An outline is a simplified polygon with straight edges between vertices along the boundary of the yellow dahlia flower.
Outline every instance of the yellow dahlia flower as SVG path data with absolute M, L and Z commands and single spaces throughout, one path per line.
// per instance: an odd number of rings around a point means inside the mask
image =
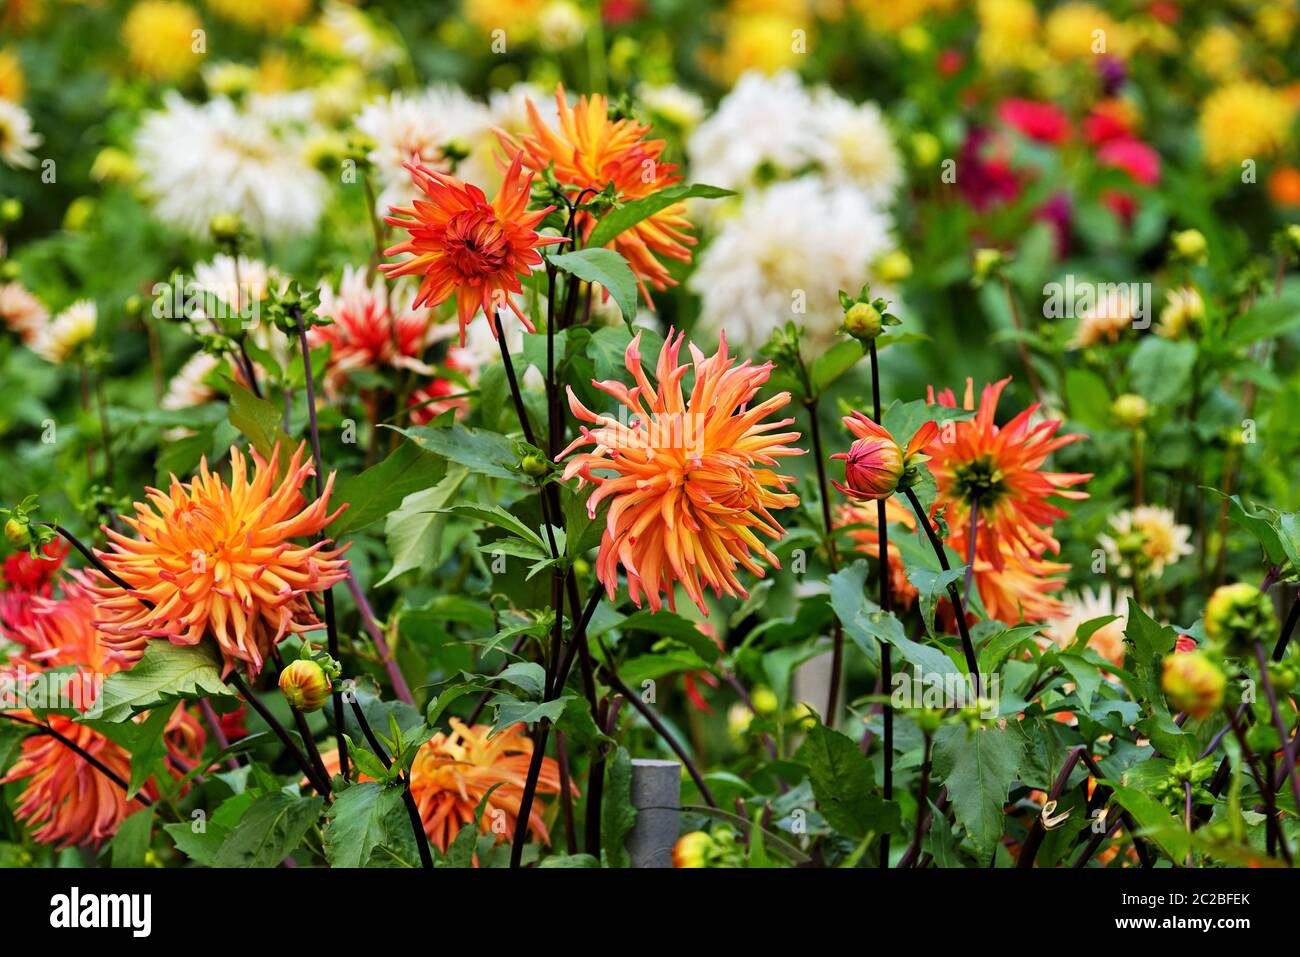
M 5 99 L 16 103 L 22 100 L 25 90 L 25 82 L 21 64 L 16 54 L 11 50 L 0 50 L 0 99 Z
M 592 413 L 569 391 L 570 406 L 577 419 L 591 423 L 559 458 L 587 444 L 595 450 L 574 456 L 565 467 L 564 480 L 576 476 L 597 486 L 586 502 L 593 519 L 602 500 L 611 500 L 597 563 L 598 576 L 612 600 L 617 592 L 619 566 L 626 572 L 631 600 L 639 607 L 644 593 L 654 611 L 662 608 L 661 595 L 673 609 L 677 583 L 706 615 L 702 583 L 720 595 L 748 595 L 735 573 L 738 564 L 761 578 L 764 573 L 753 552 L 779 569 L 778 560 L 755 533 L 777 540 L 784 532 L 770 511 L 798 506 L 798 496 L 787 490 L 793 479 L 765 467 L 803 451 L 782 444 L 799 438 L 799 432 L 772 433 L 795 420 L 763 421 L 791 400 L 787 391 L 755 405 L 749 405 L 771 374 L 772 364 L 734 363 L 723 340 L 712 358 L 690 346 L 695 383 L 686 397 L 681 384 L 690 367 L 677 362 L 684 335 L 670 336 L 659 354 L 653 387 L 642 368 L 638 334 L 627 347 L 624 362 L 636 385 L 631 388 L 616 380 L 592 383 L 626 407 L 620 418 Z
M 1293 106 L 1282 93 L 1255 81 L 1240 81 L 1223 86 L 1210 95 L 1202 105 L 1199 122 L 1202 150 L 1207 164 L 1214 169 L 1224 169 L 1248 159 L 1257 160 L 1268 158 L 1279 152 L 1285 142 L 1293 113 Z
M 226 675 L 242 661 L 251 678 L 257 676 L 270 649 L 288 635 L 322 628 L 307 599 L 310 592 L 320 593 L 347 576 L 347 562 L 339 557 L 345 549 L 326 550 L 327 539 L 303 546 L 293 540 L 315 536 L 347 507 L 327 512 L 335 474 L 329 475 L 320 498 L 309 502 L 300 490 L 315 468 L 303 461 L 305 442 L 293 454 L 280 480 L 278 445 L 269 463 L 253 451 L 254 473 L 249 480 L 246 457 L 236 448 L 231 448 L 231 480 L 229 486 L 202 461 L 198 476 L 186 484 L 173 477 L 168 492 L 148 488 L 148 503 L 135 503 L 135 517 L 122 519 L 137 533 L 133 539 L 106 527 L 111 549 L 98 554 L 108 568 L 132 587 L 129 594 L 100 576 L 97 624 L 108 644 L 123 648 L 140 647 L 147 638 L 162 637 L 181 645 L 195 645 L 211 632 L 223 656 Z
M 535 33 L 538 18 L 545 4 L 545 0 L 465 0 L 463 10 L 466 20 L 480 32 L 489 35 L 498 30 L 505 30 L 509 42 L 513 39 L 526 40 Z
M 1111 18 L 1109 14 L 1091 4 L 1082 2 L 1070 2 L 1055 8 L 1044 23 L 1044 39 L 1048 52 L 1060 61 L 1081 60 L 1104 54 L 1124 57 L 1132 47 L 1132 39 L 1125 27 Z
M 976 7 L 979 22 L 978 57 L 984 65 L 994 70 L 1032 67 L 1044 57 L 1038 44 L 1039 24 L 1037 12 L 1031 0 L 979 0 Z
M 122 27 L 122 35 L 130 66 L 150 79 L 165 82 L 179 81 L 193 74 L 204 56 L 203 45 L 196 46 L 196 38 L 201 37 L 202 23 L 192 7 L 177 0 L 143 0 L 131 9 Z
M 208 7 L 219 16 L 248 30 L 281 33 L 303 20 L 311 7 L 311 0 L 207 0 Z

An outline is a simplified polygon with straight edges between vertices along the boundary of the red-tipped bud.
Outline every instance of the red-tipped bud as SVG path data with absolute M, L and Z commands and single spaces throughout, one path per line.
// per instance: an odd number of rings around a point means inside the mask
M 321 666 L 314 661 L 306 659 L 298 659 L 286 666 L 280 674 L 279 685 L 283 695 L 290 705 L 299 711 L 308 713 L 320 710 L 329 698 L 332 687 L 330 680 Z

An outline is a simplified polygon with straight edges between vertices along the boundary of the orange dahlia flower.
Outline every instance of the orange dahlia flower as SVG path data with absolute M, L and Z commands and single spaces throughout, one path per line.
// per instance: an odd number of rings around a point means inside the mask
M 421 747 L 411 768 L 410 787 L 430 842 L 444 852 L 463 825 L 473 822 L 477 805 L 492 786 L 501 783 L 489 799 L 480 822 L 484 834 L 495 833 L 499 840 L 513 836 L 534 745 L 519 723 L 494 734 L 490 725 L 469 726 L 452 717 L 450 734 L 439 732 Z M 537 786 L 538 794 L 558 794 L 561 789 L 557 762 L 550 758 L 543 758 Z M 550 842 L 539 804 L 535 801 L 529 815 L 529 829 L 543 841 Z
M 7 667 L 21 667 L 29 673 L 70 666 L 86 669 L 86 681 L 78 704 L 83 711 L 92 704 L 96 686 L 90 679 L 91 674 L 104 676 L 128 667 L 140 658 L 140 648 L 114 648 L 105 643 L 95 624 L 96 597 L 92 583 L 84 573 L 71 570 L 70 577 L 62 583 L 62 597 L 35 596 L 30 598 L 30 609 L 26 622 L 8 635 L 15 644 L 8 656 Z
M 1006 542 L 1034 556 L 1046 549 L 1059 552 L 1059 544 L 1048 527 L 1066 513 L 1048 501 L 1050 495 L 1070 499 L 1087 499 L 1087 493 L 1070 489 L 1090 479 L 1092 474 L 1047 472 L 1041 467 L 1052 452 L 1083 437 L 1078 434 L 1057 436 L 1060 420 L 1031 421 L 1039 406 L 1035 403 L 1000 428 L 993 422 L 999 398 L 1010 377 L 985 387 L 975 417 L 966 421 L 949 423 L 925 449 L 939 490 L 935 508 L 946 506 L 949 524 L 955 529 L 969 530 L 970 502 L 978 501 L 977 547 L 981 558 L 1001 570 L 1008 551 L 1001 546 Z M 975 411 L 972 379 L 968 378 L 962 408 Z M 937 402 L 953 409 L 957 405 L 950 389 L 938 394 Z M 931 404 L 937 400 L 932 386 L 928 391 Z
M 389 279 L 410 275 L 422 277 L 412 308 L 435 307 L 455 295 L 460 327 L 460 345 L 465 346 L 467 326 L 481 306 L 495 338 L 495 313 L 508 307 L 531 332 L 535 326 L 509 295 L 523 291 L 518 278 L 543 262 L 537 247 L 565 241 L 562 237 L 541 237 L 534 228 L 554 207 L 527 212 L 533 173 L 524 173 L 519 155 L 510 165 L 495 199 L 490 204 L 481 189 L 414 161 L 406 164 L 416 186 L 428 199 L 415 199 L 410 207 L 395 207 L 385 222 L 408 231 L 410 238 L 385 250 L 386 257 L 410 252 L 411 258 L 379 267 Z
M 137 800 L 127 801 L 123 788 L 53 735 L 35 733 L 24 739 L 19 757 L 0 783 L 27 782 L 13 810 L 15 817 L 32 827 L 34 840 L 58 846 L 97 845 L 114 834 L 123 820 L 143 805 Z M 33 597 L 30 622 L 11 635 L 17 646 L 9 655 L 8 668 L 21 667 L 33 675 L 45 669 L 75 667 L 83 680 L 81 698 L 71 702 L 82 711 L 90 709 L 99 686 L 93 679 L 121 670 L 132 662 L 132 656 L 104 646 L 95 627 L 94 589 L 83 574 L 76 572 L 62 584 L 63 598 Z M 93 729 L 59 713 L 42 719 L 46 725 L 86 751 L 125 781 L 131 777 L 131 754 Z M 175 709 L 163 731 L 171 771 L 178 777 L 200 759 L 207 737 L 199 722 L 182 706 Z M 141 791 L 152 800 L 159 794 L 152 778 Z
M 1068 606 L 1054 595 L 1065 585 L 1064 574 L 1069 571 L 1070 565 L 1044 559 L 1041 554 L 1023 551 L 1004 539 L 998 542 L 999 562 L 986 558 L 982 547 L 977 554 L 974 569 L 974 584 L 989 616 L 1008 625 L 1047 622 L 1058 618 L 1068 611 Z M 946 543 L 961 556 L 967 554 L 969 532 L 965 530 L 953 525 L 953 531 Z M 943 602 L 945 621 L 953 622 L 952 613 L 945 598 Z
M 136 797 L 128 801 L 121 786 L 53 736 L 36 733 L 24 739 L 19 757 L 0 783 L 28 781 L 13 809 L 14 816 L 33 829 L 33 840 L 58 847 L 98 845 L 112 836 L 125 818 L 143 806 Z M 87 726 L 57 713 L 44 719 L 49 727 L 83 749 L 123 780 L 130 780 L 132 756 L 123 748 Z M 163 731 L 170 772 L 177 778 L 200 760 L 207 736 L 199 721 L 183 705 L 176 708 Z M 152 777 L 140 790 L 148 799 L 157 800 L 159 791 Z
M 878 508 L 874 502 L 870 504 L 846 503 L 839 506 L 835 523 L 836 527 L 843 528 L 854 543 L 855 549 L 873 559 L 879 558 Z M 911 607 L 919 592 L 907 576 L 906 566 L 900 550 L 892 539 L 887 550 L 891 590 L 895 605 L 902 608 Z M 914 513 L 891 495 L 885 502 L 887 522 L 892 525 L 900 525 L 913 534 L 916 530 L 916 521 Z
M 592 383 L 622 404 L 631 416 L 598 415 L 584 407 L 569 389 L 572 414 L 597 428 L 580 427 L 581 434 L 558 458 L 563 458 L 582 445 L 593 445 L 595 450 L 574 456 L 565 466 L 564 480 L 577 476 L 597 486 L 586 502 L 593 519 L 602 500 L 612 499 L 599 551 L 597 573 L 611 600 L 616 594 L 620 564 L 626 573 L 631 599 L 639 607 L 644 592 L 653 610 L 661 609 L 661 594 L 674 609 L 676 583 L 705 614 L 702 582 L 719 595 L 748 596 L 735 572 L 738 564 L 761 578 L 764 573 L 753 552 L 779 569 L 779 562 L 755 532 L 776 540 L 785 533 L 770 511 L 799 505 L 798 495 L 786 490 L 793 479 L 765 467 L 803 451 L 782 444 L 800 438 L 797 432 L 770 434 L 795 420 L 762 421 L 791 400 L 787 391 L 748 408 L 772 372 L 772 364 L 736 363 L 728 354 L 725 336 L 712 358 L 691 345 L 694 382 L 688 397 L 683 398 L 682 381 L 690 367 L 676 362 L 685 336 L 670 334 L 659 355 L 656 370 L 657 386 L 652 386 L 642 368 L 638 332 L 625 351 L 625 365 L 636 384 L 631 388 L 616 380 Z
M 527 104 L 532 135 L 522 134 L 518 140 L 499 129 L 496 133 L 508 155 L 519 158 L 536 173 L 553 166 L 555 177 L 564 187 L 601 192 L 611 183 L 623 203 L 643 199 L 680 181 L 677 165 L 659 162 L 666 141 L 644 139 L 651 129 L 629 118 L 611 119 L 607 97 L 599 94 L 580 97 L 576 106 L 570 109 L 561 84 L 555 94 L 560 129 L 554 130 L 543 119 L 530 99 Z M 645 282 L 659 291 L 676 284 L 659 256 L 689 262 L 695 238 L 690 236 L 685 203 L 672 204 L 618 235 L 608 245 L 628 259 L 644 298 L 650 302 Z M 585 211 L 578 215 L 577 228 L 584 241 L 596 226 L 598 218 Z
M 225 664 L 224 675 L 242 662 L 252 678 L 260 672 L 266 654 L 287 635 L 322 628 L 309 603 L 308 593 L 322 592 L 346 577 L 348 563 L 339 557 L 346 549 L 326 550 L 327 540 L 301 546 L 293 540 L 316 535 L 347 507 L 328 513 L 328 502 L 335 476 L 329 475 L 320 499 L 308 502 L 299 489 L 315 472 L 310 462 L 303 462 L 304 442 L 292 455 L 280 484 L 278 444 L 269 463 L 253 451 L 254 473 L 250 482 L 245 455 L 232 446 L 230 486 L 202 460 L 198 476 L 186 484 L 173 477 L 168 492 L 148 488 L 149 503 L 135 503 L 135 518 L 123 518 L 138 535 L 133 539 L 105 527 L 112 548 L 97 555 L 132 588 L 129 593 L 99 577 L 97 623 L 108 644 L 117 649 L 141 648 L 148 637 L 165 637 L 175 644 L 194 645 L 209 631 L 216 640 Z

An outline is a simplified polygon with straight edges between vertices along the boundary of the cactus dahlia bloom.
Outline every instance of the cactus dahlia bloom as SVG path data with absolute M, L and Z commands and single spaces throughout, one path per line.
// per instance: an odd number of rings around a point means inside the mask
M 522 134 L 518 141 L 507 133 L 497 132 L 504 148 L 536 173 L 553 166 L 556 180 L 576 191 L 589 190 L 599 193 L 612 184 L 624 203 L 646 198 L 680 181 L 677 165 L 659 162 L 666 141 L 643 139 L 651 128 L 628 118 L 611 119 L 607 97 L 598 94 L 580 97 L 575 107 L 568 106 L 562 84 L 555 93 L 560 129 L 554 129 L 545 122 L 531 100 L 527 103 L 532 135 Z M 616 236 L 608 245 L 624 256 L 631 266 L 646 302 L 651 302 L 645 283 L 660 291 L 677 284 L 658 256 L 689 262 L 695 238 L 690 236 L 685 203 L 672 204 Z M 584 240 L 595 229 L 598 219 L 585 211 L 578 216 L 577 227 Z
M 480 822 L 484 834 L 497 833 L 498 840 L 510 838 L 514 831 L 533 750 L 532 740 L 525 735 L 522 723 L 494 732 L 490 725 L 477 724 L 471 727 L 452 717 L 450 734 L 439 732 L 421 747 L 411 768 L 410 787 L 430 842 L 444 852 L 464 824 L 472 824 L 478 803 L 494 784 L 502 784 L 489 798 Z M 538 794 L 555 794 L 561 791 L 558 765 L 552 758 L 543 758 L 537 788 Z M 533 802 L 528 828 L 545 842 L 550 842 L 539 803 Z M 506 827 L 492 826 L 500 819 L 504 813 Z
M 426 198 L 416 198 L 409 207 L 395 207 L 385 222 L 408 231 L 410 237 L 384 251 L 388 256 L 411 252 L 409 260 L 381 265 L 381 270 L 389 279 L 410 275 L 422 276 L 412 308 L 435 307 L 455 295 L 460 327 L 460 345 L 465 346 L 467 326 L 481 306 L 495 337 L 496 333 L 495 313 L 509 307 L 530 332 L 535 327 L 509 294 L 523 292 L 518 278 L 543 262 L 537 247 L 565 241 L 562 237 L 541 237 L 534 228 L 554 207 L 527 212 L 533 173 L 523 171 L 520 155 L 516 155 L 494 200 L 489 202 L 480 188 L 414 162 L 406 164 L 416 186 Z
M 109 645 L 121 649 L 140 648 L 148 637 L 164 637 L 176 644 L 196 645 L 209 631 L 218 643 L 228 673 L 242 661 L 251 678 L 260 672 L 266 655 L 285 635 L 322 628 L 307 599 L 311 592 L 322 592 L 345 577 L 348 563 L 339 557 L 345 549 L 326 550 L 327 539 L 304 547 L 293 540 L 316 535 L 346 508 L 330 513 L 327 505 L 335 476 L 331 473 L 318 500 L 308 502 L 300 490 L 315 469 L 303 460 L 305 442 L 293 454 L 280 480 L 278 445 L 269 463 L 253 451 L 254 473 L 249 480 L 246 457 L 236 448 L 231 449 L 232 474 L 229 486 L 202 461 L 198 476 L 186 484 L 173 477 L 168 492 L 148 488 L 149 503 L 135 503 L 135 518 L 123 518 L 138 535 L 133 539 L 105 527 L 111 548 L 98 554 L 109 568 L 132 587 L 129 594 L 101 577 L 98 582 L 97 624 Z
M 377 369 L 383 366 L 409 369 L 426 374 L 432 371 L 420 360 L 435 330 L 426 311 L 404 307 L 409 298 L 405 283 L 398 283 L 390 296 L 385 292 L 382 277 L 376 277 L 374 283 L 367 283 L 365 270 L 348 266 L 344 270 L 337 292 L 327 284 L 321 285 L 318 315 L 332 320 L 331 324 L 312 327 L 308 334 L 313 346 L 329 343 L 331 347 L 326 384 L 335 391 L 355 369 Z
M 763 421 L 791 400 L 787 391 L 748 407 L 772 372 L 772 364 L 736 363 L 728 354 L 725 336 L 712 358 L 690 345 L 695 378 L 689 396 L 683 397 L 682 380 L 690 367 L 676 362 L 685 336 L 670 334 L 659 355 L 653 387 L 642 369 L 638 334 L 628 345 L 624 363 L 636 384 L 631 388 L 616 380 L 592 383 L 621 403 L 632 416 L 625 421 L 591 412 L 569 391 L 571 411 L 580 421 L 592 423 L 558 458 L 590 443 L 595 449 L 575 456 L 565 465 L 564 480 L 577 476 L 598 486 L 586 502 L 593 519 L 602 500 L 612 499 L 597 561 L 598 576 L 612 601 L 617 591 L 619 565 L 626 572 L 631 599 L 640 608 L 643 592 L 654 611 L 661 609 L 663 594 L 673 609 L 677 583 L 706 615 L 702 584 L 721 594 L 748 596 L 735 572 L 738 564 L 761 578 L 764 573 L 753 552 L 779 569 L 779 562 L 755 532 L 775 540 L 785 533 L 770 511 L 799 505 L 798 495 L 786 490 L 794 479 L 771 470 L 779 458 L 803 453 L 784 444 L 799 438 L 799 432 L 772 433 L 795 420 Z
M 141 806 L 138 800 L 127 801 L 123 788 L 54 736 L 33 733 L 23 741 L 19 757 L 0 783 L 27 782 L 13 809 L 16 817 L 32 827 L 34 840 L 62 847 L 99 844 L 114 833 L 123 820 Z M 130 665 L 132 658 L 103 645 L 94 623 L 95 593 L 85 576 L 74 572 L 63 584 L 63 598 L 35 597 L 29 623 L 11 634 L 18 648 L 9 657 L 9 666 L 22 666 L 29 674 L 50 668 L 77 667 L 85 678 L 79 701 L 73 687 L 71 704 L 86 712 L 99 688 L 92 675 L 107 675 Z M 97 759 L 124 780 L 130 779 L 130 753 L 88 726 L 61 714 L 50 714 L 44 723 Z M 200 760 L 207 736 L 195 717 L 183 707 L 177 707 L 164 727 L 164 741 L 172 772 L 178 777 Z M 141 790 L 150 799 L 157 799 L 158 791 L 152 777 Z
M 983 547 L 977 552 L 973 579 L 981 600 L 990 617 L 1009 625 L 1017 625 L 1023 622 L 1042 623 L 1061 618 L 1068 612 L 1068 606 L 1054 595 L 1065 585 L 1064 574 L 1069 571 L 1070 565 L 1044 559 L 1040 553 L 1025 552 L 1004 539 L 998 542 L 999 562 L 986 558 Z M 947 540 L 948 545 L 960 555 L 965 555 L 968 545 L 967 532 L 954 527 L 953 533 Z M 944 598 L 945 620 L 953 621 L 951 611 Z
M 1088 480 L 1092 474 L 1047 472 L 1042 467 L 1050 453 L 1083 437 L 1078 434 L 1056 436 L 1060 420 L 1031 421 L 1039 405 L 1034 404 L 1000 427 L 993 422 L 999 398 L 1010 378 L 985 386 L 978 410 L 974 404 L 972 379 L 968 379 L 962 408 L 977 411 L 971 420 L 953 423 L 925 448 L 938 487 L 937 506 L 947 506 L 949 526 L 968 535 L 971 502 L 978 501 L 977 545 L 980 558 L 1001 571 L 1008 550 L 1001 546 L 1006 542 L 1035 559 L 1045 550 L 1060 551 L 1049 525 L 1067 513 L 1048 501 L 1049 495 L 1070 499 L 1086 499 L 1087 493 L 1070 488 Z M 950 389 L 937 396 L 938 403 L 956 409 L 956 401 Z M 937 400 L 932 386 L 928 398 L 932 404 Z

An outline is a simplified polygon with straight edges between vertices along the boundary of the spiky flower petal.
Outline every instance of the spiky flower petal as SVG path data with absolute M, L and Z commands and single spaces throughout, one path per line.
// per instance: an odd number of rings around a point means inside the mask
M 764 572 L 756 556 L 779 568 L 778 560 L 756 533 L 778 540 L 785 532 L 771 511 L 798 505 L 798 495 L 786 490 L 794 479 L 771 470 L 779 458 L 803 453 L 784 444 L 798 439 L 799 432 L 772 433 L 795 420 L 763 421 L 791 400 L 787 391 L 749 407 L 772 372 L 772 364 L 734 363 L 723 337 L 717 353 L 709 358 L 691 344 L 692 364 L 677 364 L 685 334 L 670 335 L 659 355 L 654 386 L 641 366 L 640 333 L 627 346 L 624 361 L 635 386 L 614 380 L 592 383 L 624 406 L 618 418 L 589 411 L 569 389 L 570 406 L 577 419 L 590 423 L 559 459 L 587 444 L 595 449 L 569 458 L 563 475 L 597 485 L 586 503 L 592 518 L 604 500 L 611 500 L 596 570 L 611 600 L 616 596 L 619 566 L 626 572 L 631 600 L 640 607 L 643 593 L 654 611 L 661 608 L 663 595 L 674 609 L 677 583 L 706 615 L 702 584 L 722 595 L 748 595 L 736 572 L 738 564 L 761 578 Z M 682 381 L 693 365 L 695 379 L 689 395 L 683 395 Z
M 185 484 L 173 476 L 168 492 L 148 488 L 148 503 L 135 503 L 135 517 L 122 519 L 137 533 L 132 538 L 106 527 L 111 549 L 97 554 L 113 572 L 132 587 L 128 593 L 100 576 L 97 621 L 109 644 L 122 650 L 142 646 L 147 638 L 161 637 L 182 645 L 195 645 L 210 633 L 222 652 L 226 675 L 240 663 L 254 677 L 272 648 L 287 635 L 321 628 L 307 595 L 321 592 L 346 577 L 347 562 L 339 557 L 345 549 L 327 550 L 327 539 L 305 546 L 294 540 L 319 534 L 346 506 L 331 514 L 327 509 L 335 475 L 328 476 L 321 497 L 309 503 L 300 490 L 315 469 L 304 458 L 305 442 L 293 454 L 281 479 L 278 445 L 269 462 L 253 451 L 254 472 L 250 480 L 245 456 L 236 448 L 231 449 L 231 480 L 229 486 L 202 461 L 197 477 Z

